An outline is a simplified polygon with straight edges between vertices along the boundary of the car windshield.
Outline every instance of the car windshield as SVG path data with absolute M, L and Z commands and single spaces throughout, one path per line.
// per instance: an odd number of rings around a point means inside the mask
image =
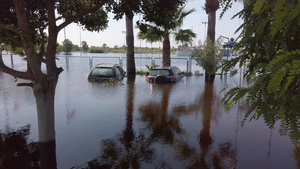
M 113 72 L 112 68 L 107 68 L 103 67 L 99 68 L 101 67 L 96 67 L 96 69 L 95 67 L 91 73 L 91 76 L 95 77 L 99 76 L 97 77 L 111 77 L 113 76 Z
M 150 72 L 150 76 L 155 76 L 160 75 L 169 76 L 170 74 L 170 70 L 162 69 L 154 69 Z

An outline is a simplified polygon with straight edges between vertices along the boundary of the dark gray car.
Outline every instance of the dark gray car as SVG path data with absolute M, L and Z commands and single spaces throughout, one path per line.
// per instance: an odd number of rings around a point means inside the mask
M 180 80 L 183 76 L 183 74 L 178 67 L 174 66 L 169 66 L 171 67 L 161 67 L 155 68 L 151 70 L 148 77 L 147 76 L 147 80 L 148 82 L 165 83 L 172 83 Z
M 99 64 L 94 67 L 90 72 L 88 77 L 88 81 L 93 82 L 98 82 L 109 81 L 111 78 L 120 81 L 124 78 L 126 73 L 125 72 L 118 64 L 112 64 L 102 63 L 104 64 Z

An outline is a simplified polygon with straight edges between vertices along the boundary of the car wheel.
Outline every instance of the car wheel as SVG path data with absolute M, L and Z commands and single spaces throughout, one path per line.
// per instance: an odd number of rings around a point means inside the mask
M 167 81 L 167 77 L 165 76 L 159 75 L 155 78 L 155 82 L 158 83 L 166 83 Z

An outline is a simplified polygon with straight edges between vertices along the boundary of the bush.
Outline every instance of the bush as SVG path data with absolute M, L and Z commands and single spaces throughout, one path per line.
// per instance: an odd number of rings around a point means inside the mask
M 191 72 L 182 72 L 184 76 L 192 76 L 194 74 Z
M 96 47 L 92 46 L 91 48 L 90 46 L 89 52 L 92 53 L 103 53 L 104 52 L 102 48 L 100 47 Z
M 139 69 L 141 70 L 137 70 L 136 73 L 136 74 L 141 75 L 149 75 L 149 71 L 143 70 L 145 69 Z
M 116 79 L 112 78 L 108 79 L 110 80 L 104 82 L 103 85 L 106 86 L 119 85 L 123 85 L 125 84 L 121 82 Z

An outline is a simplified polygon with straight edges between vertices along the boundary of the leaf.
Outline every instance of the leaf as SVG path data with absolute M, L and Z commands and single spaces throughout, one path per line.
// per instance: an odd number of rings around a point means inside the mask
M 281 86 L 281 84 L 288 70 L 291 65 L 288 63 L 282 66 L 278 69 L 277 70 L 271 77 L 269 84 L 268 82 L 267 91 L 270 93 L 276 93 L 279 89 Z
M 298 4 L 285 4 L 285 5 L 281 3 L 277 3 L 275 4 L 279 6 L 275 6 L 274 13 L 274 19 L 271 25 L 271 35 L 273 39 L 278 32 L 279 34 L 279 31 L 288 25 L 295 19 L 300 16 L 300 5 Z
M 292 65 L 292 67 L 288 75 L 286 85 L 285 83 L 284 89 L 286 92 L 288 88 L 292 82 L 292 81 L 297 80 L 299 80 L 294 78 L 298 76 L 297 75 L 299 76 L 300 72 L 300 60 L 293 60 Z
M 265 1 L 266 0 L 257 0 L 253 7 L 253 14 L 258 14 L 263 5 Z

